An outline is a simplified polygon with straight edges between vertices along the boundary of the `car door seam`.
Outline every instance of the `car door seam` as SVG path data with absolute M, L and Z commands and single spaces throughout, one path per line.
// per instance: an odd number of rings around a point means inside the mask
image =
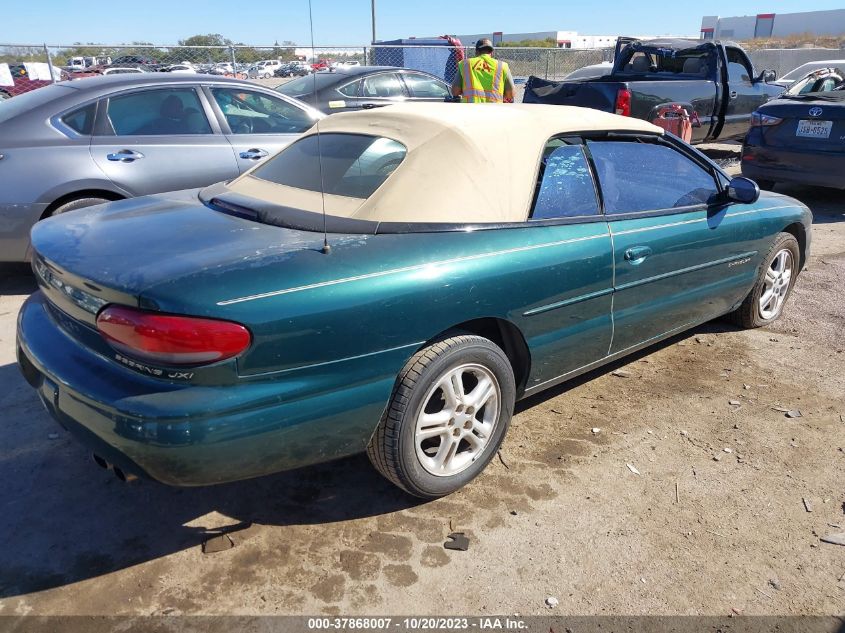
M 528 396 L 544 388 L 557 384 L 577 375 L 606 364 L 631 352 L 637 349 L 642 349 L 659 340 L 664 339 L 680 331 L 688 329 L 696 324 L 696 321 L 690 321 L 636 344 L 622 350 L 609 354 L 602 358 L 545 381 L 526 388 L 524 396 Z
M 610 319 L 611 323 L 611 334 L 607 352 L 608 356 L 611 352 L 613 342 L 615 335 L 615 316 L 614 312 L 616 288 L 616 254 L 614 234 L 610 223 L 606 222 L 608 233 L 611 243 L 611 266 L 612 270 L 611 289 Z

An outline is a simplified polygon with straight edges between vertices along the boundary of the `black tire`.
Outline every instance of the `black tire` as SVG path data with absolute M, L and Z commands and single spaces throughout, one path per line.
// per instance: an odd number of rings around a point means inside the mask
M 758 271 L 756 281 L 754 286 L 749 294 L 738 308 L 727 315 L 728 319 L 737 325 L 747 329 L 760 327 L 775 321 L 780 315 L 791 293 L 800 271 L 800 250 L 799 245 L 795 237 L 788 233 L 782 232 L 777 235 L 770 249 L 766 254 Z M 792 257 L 792 271 L 788 286 L 783 301 L 775 314 L 768 318 L 764 318 L 761 314 L 759 303 L 762 294 L 765 289 L 765 276 L 776 256 L 784 249 L 789 250 Z
M 758 185 L 761 190 L 766 190 L 770 191 L 774 189 L 776 185 L 775 181 L 763 179 L 764 180 L 756 179 L 755 181 Z
M 67 212 L 86 207 L 92 206 L 109 202 L 110 200 L 103 198 L 89 197 L 88 197 L 71 200 L 53 209 L 49 215 L 50 217 Z
M 516 391 L 513 370 L 505 353 L 489 339 L 470 334 L 452 333 L 452 335 L 435 341 L 415 354 L 406 364 L 397 378 L 389 404 L 368 446 L 368 455 L 375 468 L 392 483 L 414 496 L 431 499 L 450 494 L 467 484 L 483 470 L 498 450 L 507 431 L 513 412 Z M 495 377 L 500 391 L 499 414 L 487 442 L 476 457 L 462 470 L 453 475 L 441 476 L 431 474 L 420 461 L 415 444 L 416 418 L 425 404 L 424 399 L 445 374 L 465 364 L 481 365 Z

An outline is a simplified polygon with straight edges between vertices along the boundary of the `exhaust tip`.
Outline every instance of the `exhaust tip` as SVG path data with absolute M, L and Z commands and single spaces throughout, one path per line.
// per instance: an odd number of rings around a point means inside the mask
M 130 482 L 136 480 L 137 476 L 130 473 L 126 473 L 120 468 L 115 466 L 113 469 L 115 474 L 118 479 L 124 482 Z
M 104 469 L 110 469 L 110 464 L 104 459 L 96 454 L 92 454 L 92 458 L 95 463 L 99 466 Z

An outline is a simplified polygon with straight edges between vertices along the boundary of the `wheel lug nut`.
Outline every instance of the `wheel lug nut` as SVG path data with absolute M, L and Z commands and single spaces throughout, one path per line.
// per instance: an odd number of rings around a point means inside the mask
M 453 430 L 453 435 L 456 436 L 456 437 L 460 435 L 460 429 L 456 428 L 454 429 Z
M 470 429 L 472 426 L 472 422 L 470 421 L 466 421 L 464 425 L 464 429 Z

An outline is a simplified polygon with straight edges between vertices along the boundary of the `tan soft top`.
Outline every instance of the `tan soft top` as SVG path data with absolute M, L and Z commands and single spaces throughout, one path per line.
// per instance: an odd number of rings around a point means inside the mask
M 385 137 L 402 143 L 407 149 L 407 155 L 395 172 L 366 200 L 334 195 L 325 196 L 326 211 L 329 215 L 384 222 L 478 223 L 523 221 L 528 217 L 540 161 L 546 141 L 557 135 L 606 130 L 663 133 L 661 128 L 641 120 L 578 107 L 532 104 L 486 104 L 404 103 L 366 111 L 336 114 L 319 121 L 319 133 L 341 132 Z M 320 193 L 277 184 L 254 177 L 251 170 L 228 185 L 231 191 L 281 205 L 317 212 L 322 209 Z M 315 125 L 304 136 L 318 133 Z

